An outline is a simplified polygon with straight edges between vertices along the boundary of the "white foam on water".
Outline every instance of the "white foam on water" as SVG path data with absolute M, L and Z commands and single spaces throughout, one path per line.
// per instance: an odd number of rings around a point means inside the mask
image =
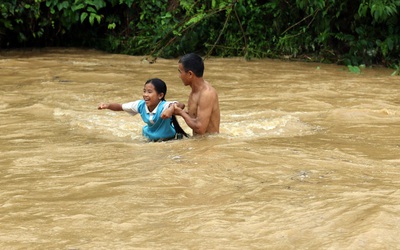
M 286 137 L 301 136 L 313 134 L 319 129 L 302 121 L 297 115 L 287 114 L 281 116 L 273 115 L 273 117 L 267 117 L 272 114 L 260 113 L 249 113 L 247 114 L 241 114 L 225 115 L 221 121 L 220 130 L 222 137 L 235 138 L 250 139 L 268 137 Z M 82 132 L 90 131 L 105 135 L 109 135 L 121 138 L 131 137 L 133 140 L 142 139 L 142 127 L 145 125 L 139 115 L 131 116 L 123 112 L 115 112 L 106 110 L 98 111 L 98 113 L 60 109 L 61 108 L 57 108 L 53 111 L 56 118 L 69 123 L 72 129 L 86 130 Z
M 300 136 L 312 134 L 318 131 L 316 127 L 301 121 L 299 117 L 292 115 L 286 115 L 270 118 L 265 118 L 251 119 L 251 117 L 242 115 L 235 115 L 230 118 L 240 118 L 240 120 L 234 119 L 230 119 L 234 121 L 222 122 L 221 125 L 221 132 L 229 137 L 259 138 L 264 137 L 287 137 Z
M 117 112 L 109 111 L 105 110 L 99 111 L 99 114 L 88 113 L 80 111 L 67 110 L 56 108 L 54 111 L 54 115 L 56 118 L 69 123 L 72 129 L 78 129 L 87 131 L 91 131 L 102 134 L 109 134 L 113 136 L 122 138 L 126 137 L 130 137 L 133 139 L 137 139 L 142 137 L 142 133 L 141 131 L 144 124 L 141 120 L 139 115 L 133 117 L 128 115 L 124 112 Z

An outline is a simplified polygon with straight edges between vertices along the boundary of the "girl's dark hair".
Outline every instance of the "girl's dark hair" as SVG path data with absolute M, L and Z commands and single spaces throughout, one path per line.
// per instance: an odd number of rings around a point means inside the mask
M 177 133 L 183 134 L 185 137 L 189 137 L 189 136 L 181 127 L 178 121 L 177 120 L 175 115 L 172 115 L 172 119 L 171 119 L 175 129 Z
M 158 94 L 163 93 L 164 95 L 161 100 L 165 100 L 167 89 L 166 83 L 162 80 L 158 78 L 154 78 L 147 80 L 145 83 L 145 85 L 149 83 L 153 84 L 153 85 L 155 89 Z M 177 120 L 175 115 L 172 115 L 172 123 L 176 131 L 176 133 L 180 133 L 184 135 L 185 137 L 189 137 L 187 133 L 182 129 L 178 121 Z

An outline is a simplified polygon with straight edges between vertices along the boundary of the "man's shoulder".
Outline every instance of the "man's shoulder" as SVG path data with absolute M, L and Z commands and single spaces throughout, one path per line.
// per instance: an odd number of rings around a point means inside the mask
M 217 90 L 211 85 L 209 84 L 208 83 L 206 88 L 204 88 L 203 92 L 207 93 L 208 95 L 217 96 L 218 96 Z
M 204 87 L 202 89 L 203 92 L 208 92 L 206 91 L 211 92 L 215 92 L 215 93 L 217 92 L 215 88 L 207 81 L 204 81 L 203 84 Z

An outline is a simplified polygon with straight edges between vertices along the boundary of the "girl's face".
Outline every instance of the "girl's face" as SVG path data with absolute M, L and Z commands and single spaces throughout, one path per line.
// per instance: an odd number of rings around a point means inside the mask
M 143 91 L 143 98 L 145 101 L 147 108 L 148 106 L 149 111 L 153 111 L 157 106 L 159 102 L 160 102 L 164 95 L 164 93 L 157 93 L 153 84 L 151 82 L 146 84 L 145 85 Z

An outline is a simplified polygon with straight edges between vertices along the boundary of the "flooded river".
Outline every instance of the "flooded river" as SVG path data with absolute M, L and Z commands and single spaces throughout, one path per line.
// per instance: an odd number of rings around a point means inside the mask
M 393 70 L 380 68 L 363 68 L 360 74 L 351 73 L 344 66 L 297 62 L 211 58 L 205 61 L 205 77 L 219 92 L 221 115 L 221 134 L 212 136 L 149 144 L 141 135 L 142 122 L 139 116 L 97 109 L 98 102 L 126 102 L 141 99 L 143 85 L 148 78 L 159 77 L 168 84 L 167 99 L 186 103 L 190 88 L 184 86 L 178 76 L 178 59 L 159 59 L 151 65 L 141 57 L 109 54 L 91 50 L 58 49 L 45 50 L 0 52 L 0 249 L 277 249 L 400 249 L 400 77 L 391 75 Z M 180 119 L 181 126 L 189 133 L 187 125 Z

